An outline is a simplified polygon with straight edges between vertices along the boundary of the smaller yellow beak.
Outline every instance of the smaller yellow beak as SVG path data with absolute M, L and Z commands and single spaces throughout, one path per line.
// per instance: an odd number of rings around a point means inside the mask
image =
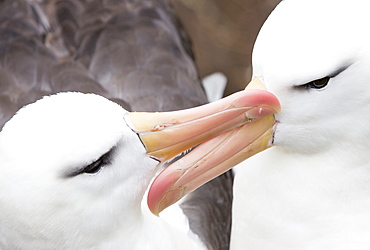
M 213 103 L 186 110 L 160 113 L 129 113 L 125 118 L 127 123 L 140 137 L 149 155 L 163 162 L 170 160 L 182 152 L 198 145 L 194 150 L 162 171 L 153 182 L 148 195 L 148 205 L 151 211 L 157 215 L 163 210 L 203 184 L 216 177 L 245 159 L 269 147 L 269 143 L 275 121 L 272 115 L 280 112 L 280 105 L 275 95 L 261 89 L 249 89 L 239 92 Z M 256 78 L 250 83 L 256 86 L 260 86 L 261 82 Z

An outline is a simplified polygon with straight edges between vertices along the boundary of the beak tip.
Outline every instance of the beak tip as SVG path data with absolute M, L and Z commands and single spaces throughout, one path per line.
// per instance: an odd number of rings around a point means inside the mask
M 159 217 L 159 213 L 162 211 L 152 211 L 151 209 L 152 214 L 156 216 L 157 217 Z
M 159 216 L 159 213 L 163 211 L 164 209 L 170 205 L 166 206 L 167 202 L 167 194 L 165 191 L 169 189 L 168 184 L 167 182 L 166 184 L 168 185 L 162 186 L 164 185 L 157 185 L 151 186 L 147 197 L 147 204 L 150 210 L 154 215 Z M 156 184 L 156 180 L 152 183 Z
M 150 195 L 148 195 L 148 199 L 147 202 L 149 209 L 151 212 L 153 214 L 158 217 L 159 217 L 159 213 L 162 211 L 163 211 L 163 209 L 161 210 L 159 206 L 160 205 L 160 201 L 159 203 L 156 201 L 152 199 L 151 199 Z
M 168 207 L 172 205 L 178 201 L 187 194 L 183 187 L 177 187 L 176 189 L 172 189 L 167 185 L 159 187 L 154 184 L 154 186 L 152 185 L 149 191 L 147 201 L 148 206 L 150 210 L 154 215 L 159 216 L 160 213 Z M 160 180 L 158 183 L 162 184 Z
M 166 196 L 165 196 L 160 200 L 159 201 L 155 199 L 153 201 L 148 195 L 148 200 L 147 202 L 149 209 L 151 212 L 153 214 L 158 217 L 159 217 L 159 214 L 169 206 L 173 204 L 174 203 L 170 203 L 166 202 Z

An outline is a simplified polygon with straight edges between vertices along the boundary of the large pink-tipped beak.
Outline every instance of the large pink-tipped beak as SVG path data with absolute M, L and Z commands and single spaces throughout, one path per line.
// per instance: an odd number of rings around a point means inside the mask
M 264 90 L 259 79 L 255 78 L 249 85 L 249 89 L 237 93 L 213 103 L 187 110 L 174 112 L 172 117 L 169 113 L 163 113 L 169 121 L 162 125 L 160 117 L 158 123 L 150 124 L 148 128 L 142 130 L 152 133 L 154 127 L 159 125 L 161 134 L 169 127 L 168 135 L 160 134 L 149 144 L 155 148 L 147 152 L 160 160 L 167 160 L 175 156 L 180 152 L 198 144 L 202 143 L 190 153 L 169 166 L 159 174 L 150 187 L 148 198 L 148 205 L 153 214 L 157 215 L 167 207 L 174 203 L 203 184 L 223 173 L 232 167 L 255 154 L 269 148 L 275 122 L 273 115 L 280 112 L 280 104 L 275 96 Z M 160 146 L 153 146 L 161 140 L 159 138 L 169 138 Z M 146 141 L 145 134 L 139 134 L 143 141 Z

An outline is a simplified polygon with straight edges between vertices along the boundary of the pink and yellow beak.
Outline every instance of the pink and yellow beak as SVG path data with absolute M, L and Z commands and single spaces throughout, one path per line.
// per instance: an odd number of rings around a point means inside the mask
M 197 145 L 193 151 L 169 166 L 159 174 L 152 184 L 148 196 L 148 205 L 151 211 L 157 215 L 163 210 L 200 186 L 228 170 L 245 159 L 269 147 L 275 121 L 273 115 L 280 111 L 280 103 L 274 95 L 262 89 L 259 79 L 255 78 L 250 84 L 251 88 L 234 94 L 215 102 L 198 107 L 179 111 L 152 113 L 128 113 L 125 118 L 128 124 L 140 137 L 149 155 L 162 162 L 170 160 L 181 153 Z

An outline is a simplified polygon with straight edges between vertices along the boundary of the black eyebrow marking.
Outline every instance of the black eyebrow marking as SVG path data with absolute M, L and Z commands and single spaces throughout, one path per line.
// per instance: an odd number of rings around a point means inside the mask
M 332 73 L 325 76 L 324 77 L 315 79 L 309 82 L 303 84 L 295 85 L 294 84 L 293 89 L 297 89 L 299 90 L 304 89 L 308 89 L 307 86 L 310 83 L 314 81 L 320 80 L 326 78 L 330 78 L 330 79 L 335 77 L 344 71 L 352 65 L 350 64 L 348 65 L 344 65 L 340 67 L 334 71 Z
M 340 67 L 332 73 L 327 76 L 331 78 L 335 77 L 348 68 L 350 65 L 345 65 L 344 67 L 344 65 Z
M 69 178 L 74 177 L 81 174 L 86 173 L 86 170 L 87 168 L 95 163 L 97 163 L 101 164 L 101 167 L 104 167 L 110 165 L 112 162 L 113 157 L 116 150 L 116 146 L 113 147 L 94 161 L 90 163 L 73 169 L 66 172 L 62 174 L 62 178 Z

